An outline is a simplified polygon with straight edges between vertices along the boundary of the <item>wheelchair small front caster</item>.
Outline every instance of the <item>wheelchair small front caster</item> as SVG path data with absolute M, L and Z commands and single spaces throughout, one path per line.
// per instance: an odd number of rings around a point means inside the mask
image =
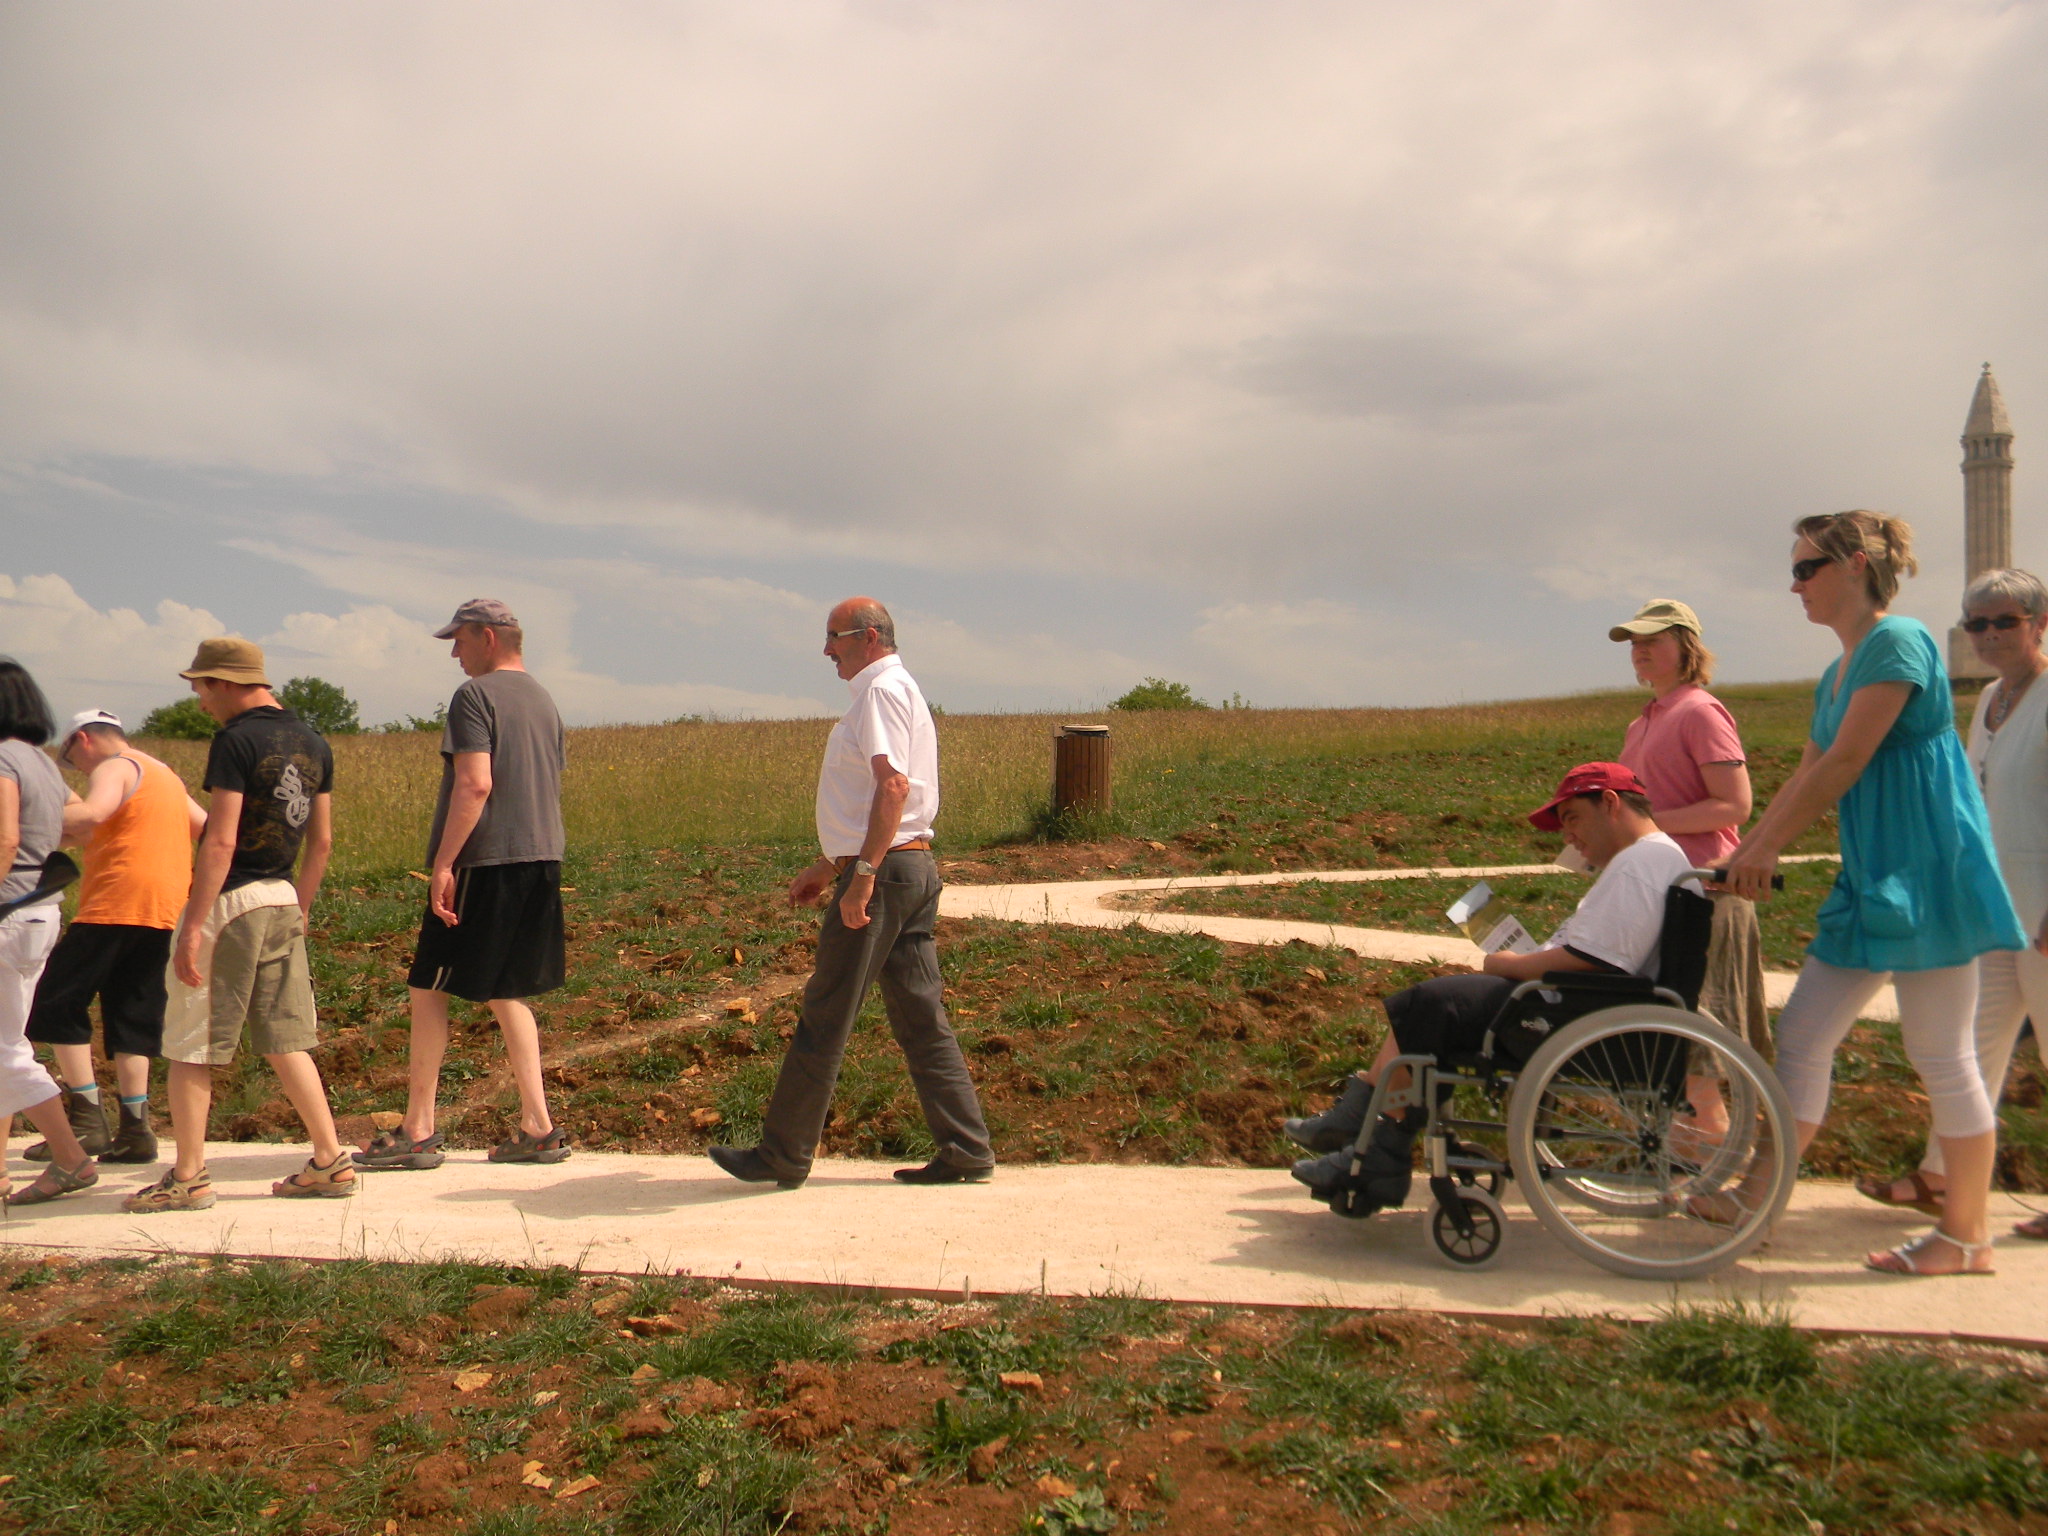
M 1475 1187 L 1459 1189 L 1458 1195 L 1471 1228 L 1469 1234 L 1461 1231 L 1451 1211 L 1440 1201 L 1431 1210 L 1429 1230 L 1433 1242 L 1443 1259 L 1458 1269 L 1478 1269 L 1491 1265 L 1501 1252 L 1505 1234 L 1505 1222 L 1502 1208 L 1493 1194 Z

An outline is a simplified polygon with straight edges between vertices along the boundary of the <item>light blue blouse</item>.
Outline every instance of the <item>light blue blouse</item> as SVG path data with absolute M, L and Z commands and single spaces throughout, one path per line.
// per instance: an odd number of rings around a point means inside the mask
M 1881 972 L 1930 970 L 1967 964 L 1986 951 L 2024 949 L 2026 941 L 1997 867 L 1984 803 L 1955 728 L 1951 691 L 1936 643 L 1924 624 L 1892 614 L 1880 620 L 1847 658 L 1847 672 L 1839 692 L 1834 688 L 1842 658 L 1829 665 L 1816 691 L 1811 738 L 1822 751 L 1832 746 L 1856 690 L 1881 682 L 1906 682 L 1913 690 L 1894 725 L 1838 806 L 1842 869 L 1819 915 L 1809 953 L 1830 965 Z

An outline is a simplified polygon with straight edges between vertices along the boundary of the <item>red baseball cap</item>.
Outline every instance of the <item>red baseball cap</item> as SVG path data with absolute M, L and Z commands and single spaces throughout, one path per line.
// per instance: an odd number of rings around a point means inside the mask
M 1562 779 L 1554 796 L 1543 806 L 1529 815 L 1528 820 L 1541 831 L 1561 831 L 1557 807 L 1568 799 L 1610 790 L 1620 793 L 1631 792 L 1648 796 L 1647 788 L 1630 768 L 1623 764 L 1610 762 L 1592 762 L 1573 767 Z

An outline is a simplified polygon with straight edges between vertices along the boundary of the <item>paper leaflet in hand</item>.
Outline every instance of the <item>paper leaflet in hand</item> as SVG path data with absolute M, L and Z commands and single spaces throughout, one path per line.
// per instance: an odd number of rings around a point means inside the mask
M 1447 909 L 1447 916 L 1484 952 L 1534 953 L 1540 947 L 1520 920 L 1483 880 Z

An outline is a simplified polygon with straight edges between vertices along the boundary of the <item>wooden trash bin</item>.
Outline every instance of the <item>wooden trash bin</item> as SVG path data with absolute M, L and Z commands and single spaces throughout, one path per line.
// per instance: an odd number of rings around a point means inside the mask
M 1054 815 L 1107 813 L 1111 810 L 1110 731 L 1107 726 L 1068 723 L 1056 729 L 1052 805 Z

